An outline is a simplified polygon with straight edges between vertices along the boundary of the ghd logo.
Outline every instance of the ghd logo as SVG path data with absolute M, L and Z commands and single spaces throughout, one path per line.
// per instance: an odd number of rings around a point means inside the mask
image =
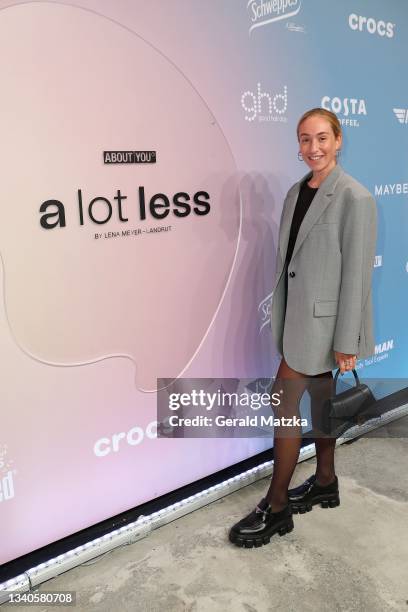
M 287 93 L 287 86 L 285 85 L 283 89 L 283 93 L 277 93 L 273 95 L 262 90 L 261 83 L 258 82 L 256 92 L 248 91 L 244 92 L 241 97 L 241 105 L 246 113 L 244 117 L 246 121 L 251 122 L 255 120 L 262 121 L 286 122 L 287 120 L 285 113 L 287 109 L 288 98 Z

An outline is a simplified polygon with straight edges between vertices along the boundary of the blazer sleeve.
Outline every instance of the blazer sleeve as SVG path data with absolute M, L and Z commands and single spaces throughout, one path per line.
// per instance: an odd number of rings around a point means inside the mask
M 342 259 L 341 280 L 336 323 L 333 345 L 333 350 L 348 354 L 358 355 L 359 337 L 363 313 L 368 300 L 371 299 L 371 284 L 375 253 L 377 233 L 377 216 L 376 203 L 373 197 L 369 195 L 351 199 L 345 203 L 344 223 L 341 236 L 341 247 Z

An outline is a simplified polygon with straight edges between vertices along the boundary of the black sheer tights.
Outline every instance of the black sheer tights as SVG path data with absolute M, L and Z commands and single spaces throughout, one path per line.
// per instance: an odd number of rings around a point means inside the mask
M 273 386 L 272 393 L 280 393 L 281 401 L 279 406 L 274 409 L 274 417 L 288 417 L 299 416 L 299 401 L 306 390 L 310 393 L 312 418 L 314 430 L 319 426 L 324 401 L 332 394 L 333 379 L 331 371 L 314 376 L 308 376 L 298 372 L 289 367 L 283 357 Z M 292 476 L 296 466 L 300 450 L 302 435 L 301 426 L 286 426 L 282 425 L 274 428 L 274 466 L 271 484 L 266 497 L 274 513 L 282 510 L 288 503 L 287 493 Z M 319 436 L 315 438 L 317 462 L 316 474 L 317 480 L 321 485 L 329 484 L 335 478 L 334 455 L 336 440 L 332 438 Z

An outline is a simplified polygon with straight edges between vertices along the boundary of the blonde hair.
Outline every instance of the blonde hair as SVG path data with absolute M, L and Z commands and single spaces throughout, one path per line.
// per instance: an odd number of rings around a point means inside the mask
M 304 113 L 299 120 L 297 126 L 297 137 L 299 142 L 299 130 L 302 123 L 307 119 L 312 116 L 320 116 L 327 120 L 330 124 L 333 131 L 335 138 L 339 137 L 342 133 L 341 125 L 336 115 L 332 112 L 328 110 L 318 107 L 316 107 Z

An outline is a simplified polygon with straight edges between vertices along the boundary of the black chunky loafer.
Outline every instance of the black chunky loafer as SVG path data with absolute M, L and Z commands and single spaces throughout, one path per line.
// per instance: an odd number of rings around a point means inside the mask
M 231 529 L 229 535 L 229 540 L 237 546 L 248 548 L 259 547 L 270 542 L 271 537 L 276 533 L 282 536 L 292 531 L 294 527 L 291 508 L 288 504 L 282 511 L 276 513 L 272 513 L 271 507 L 264 497 L 254 511 L 234 525 Z
M 301 485 L 288 491 L 289 503 L 293 513 L 305 513 L 313 510 L 313 505 L 320 504 L 322 508 L 332 508 L 340 505 L 338 482 L 337 476 L 333 482 L 326 486 L 320 486 L 316 481 L 316 476 L 312 475 Z

